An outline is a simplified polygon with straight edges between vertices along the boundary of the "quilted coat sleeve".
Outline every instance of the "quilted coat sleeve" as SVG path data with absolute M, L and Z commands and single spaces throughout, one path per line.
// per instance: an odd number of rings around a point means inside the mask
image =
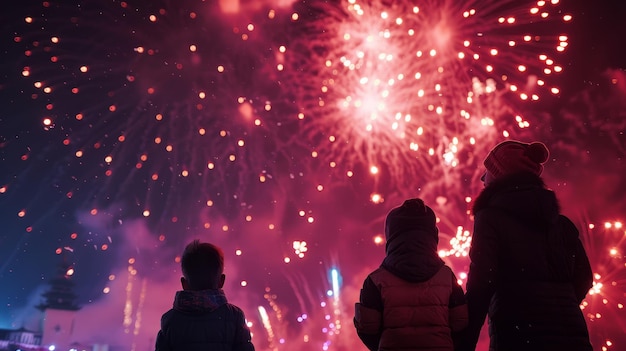
M 452 272 L 452 282 L 451 280 L 452 292 L 449 301 L 449 321 L 452 332 L 457 332 L 462 330 L 466 328 L 468 324 L 468 309 L 466 299 L 461 286 L 458 284 L 457 279 L 453 272 Z
M 360 302 L 355 304 L 355 311 L 354 324 L 359 337 L 368 349 L 374 351 L 378 349 L 382 331 L 382 315 L 383 305 L 380 292 L 370 277 L 368 276 L 364 283 L 360 296 Z

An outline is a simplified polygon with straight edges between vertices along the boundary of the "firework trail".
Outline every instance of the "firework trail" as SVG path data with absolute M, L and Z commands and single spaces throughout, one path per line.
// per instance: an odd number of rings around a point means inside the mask
M 300 273 L 284 274 L 292 291 L 284 291 L 279 293 L 267 288 L 265 298 L 271 309 L 262 306 L 258 307 L 264 330 L 263 335 L 267 340 L 267 347 L 272 350 L 295 349 L 306 349 L 331 350 L 354 345 L 355 340 L 349 337 L 349 330 L 351 325 L 352 313 L 346 306 L 352 306 L 354 296 L 342 297 L 342 276 L 337 268 L 327 270 L 325 277 L 321 283 L 311 276 Z M 295 295 L 298 303 L 289 303 L 288 299 L 290 294 Z M 257 347 L 264 347 L 266 342 L 259 342 Z

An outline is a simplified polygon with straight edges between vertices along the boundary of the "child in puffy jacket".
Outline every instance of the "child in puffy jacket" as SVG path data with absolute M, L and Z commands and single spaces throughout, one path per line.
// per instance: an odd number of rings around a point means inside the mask
M 402 205 L 391 210 L 385 220 L 386 255 L 380 267 L 368 275 L 364 282 L 360 295 L 360 300 L 355 306 L 354 324 L 358 335 L 369 350 L 455 350 L 456 333 L 468 326 L 468 311 L 463 291 L 451 269 L 444 263 L 437 253 L 438 233 L 435 213 L 418 198 L 406 200 Z

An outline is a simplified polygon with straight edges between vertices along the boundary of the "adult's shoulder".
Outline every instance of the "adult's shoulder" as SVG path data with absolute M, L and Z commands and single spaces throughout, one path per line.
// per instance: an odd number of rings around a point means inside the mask
M 562 214 L 559 215 L 559 220 L 561 224 L 568 227 L 567 229 L 573 229 L 577 230 L 576 226 L 575 225 L 572 220 L 568 217 Z
M 579 231 L 575 224 L 566 216 L 561 214 L 560 216 L 559 214 L 559 222 L 562 228 L 563 232 L 570 236 L 579 237 Z

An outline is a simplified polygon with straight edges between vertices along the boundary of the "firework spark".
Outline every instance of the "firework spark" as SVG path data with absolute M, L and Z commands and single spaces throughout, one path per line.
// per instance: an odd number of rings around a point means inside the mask
M 464 281 L 471 224 L 468 208 L 479 188 L 482 157 L 501 139 L 541 137 L 556 144 L 568 138 L 544 127 L 546 120 L 523 112 L 560 93 L 561 55 L 568 48 L 569 9 L 557 1 L 347 1 L 337 2 L 160 0 L 151 2 L 110 0 L 96 3 L 44 1 L 33 8 L 7 8 L 12 41 L 3 64 L 11 78 L 0 89 L 16 93 L 0 116 L 0 158 L 5 172 L 0 172 L 0 197 L 3 223 L 10 224 L 2 237 L 0 271 L 0 296 L 13 285 L 16 275 L 31 280 L 6 300 L 1 315 L 22 303 L 23 290 L 34 290 L 46 274 L 39 248 L 56 259 L 62 253 L 72 257 L 77 279 L 85 301 L 86 314 L 102 315 L 106 327 L 80 323 L 80 335 L 102 344 L 113 334 L 128 348 L 146 349 L 157 330 L 159 313 L 171 306 L 171 294 L 178 288 L 180 251 L 189 238 L 207 240 L 222 246 L 227 257 L 227 291 L 230 301 L 242 303 L 258 350 L 343 350 L 361 346 L 350 322 L 362 279 L 384 256 L 384 236 L 380 233 L 386 210 L 409 197 L 421 196 L 437 212 L 440 230 L 440 253 Z M 597 282 L 584 307 L 598 346 L 623 345 L 616 336 L 626 328 L 602 329 L 622 312 L 623 242 L 613 220 L 611 228 L 596 226 L 588 246 Z M 602 111 L 579 118 L 577 107 L 565 114 L 570 141 L 602 130 L 623 154 L 623 117 L 608 125 Z M 623 110 L 623 72 L 610 72 L 611 88 L 620 87 L 622 94 L 598 94 L 581 99 L 597 102 L 601 96 L 621 114 Z M 577 157 L 588 150 L 569 142 Z
M 626 287 L 626 232 L 621 221 L 608 221 L 599 225 L 589 224 L 585 227 L 581 236 L 591 263 L 594 275 L 593 286 L 590 290 L 588 295 L 581 306 L 587 318 L 594 337 L 594 344 L 602 346 L 603 350 L 610 349 L 617 335 L 626 328 L 624 321 L 626 300 L 624 294 Z M 609 328 L 603 321 L 608 318 L 614 322 Z
M 434 179 L 440 179 L 449 188 L 474 175 L 465 173 L 468 165 L 476 164 L 475 155 L 483 155 L 498 137 L 511 135 L 529 126 L 529 122 L 511 107 L 519 104 L 513 100 L 538 101 L 542 93 L 557 94 L 559 90 L 549 77 L 562 71 L 557 59 L 567 46 L 567 37 L 560 28 L 547 30 L 546 23 L 570 22 L 572 16 L 563 14 L 557 1 L 525 4 L 509 1 L 492 4 L 471 1 L 461 2 L 448 1 L 388 2 L 349 0 L 337 5 L 320 2 L 302 12 L 302 36 L 288 47 L 289 69 L 285 72 L 299 75 L 285 80 L 300 105 L 304 132 L 312 142 L 312 156 L 323 160 L 326 166 L 339 169 L 339 176 L 351 175 L 355 171 L 369 172 L 377 179 L 384 178 L 387 184 L 377 184 L 383 190 L 426 188 L 421 190 L 434 200 L 441 188 Z
M 71 176 L 75 181 L 73 186 L 60 189 L 70 198 L 89 203 L 96 209 L 116 205 L 131 217 L 151 217 L 157 223 L 182 221 L 193 226 L 205 227 L 211 223 L 193 220 L 180 210 L 190 203 L 206 204 L 205 213 L 222 209 L 234 214 L 249 198 L 251 189 L 257 194 L 264 187 L 255 187 L 271 178 L 275 166 L 284 155 L 280 153 L 281 137 L 271 99 L 277 90 L 274 82 L 255 78 L 256 69 L 263 71 L 266 40 L 257 34 L 253 25 L 229 28 L 227 24 L 209 21 L 204 14 L 209 6 L 190 1 L 184 9 L 165 3 L 147 7 L 136 7 L 127 2 L 107 4 L 104 9 L 88 6 L 76 7 L 45 3 L 39 16 L 24 17 L 23 33 L 15 36 L 14 41 L 24 47 L 22 77 L 32 84 L 32 100 L 41 110 L 41 127 L 54 142 L 45 152 L 67 154 L 63 162 L 66 174 L 56 174 L 49 182 L 60 182 L 58 178 Z M 98 167 L 84 168 L 85 160 L 98 160 Z M 100 16 L 94 23 L 83 19 L 91 16 Z M 120 194 L 133 192 L 132 200 Z M 210 32 L 225 33 L 218 36 L 206 35 Z M 215 53 L 213 47 L 228 47 Z M 117 26 L 102 25 L 111 22 Z

